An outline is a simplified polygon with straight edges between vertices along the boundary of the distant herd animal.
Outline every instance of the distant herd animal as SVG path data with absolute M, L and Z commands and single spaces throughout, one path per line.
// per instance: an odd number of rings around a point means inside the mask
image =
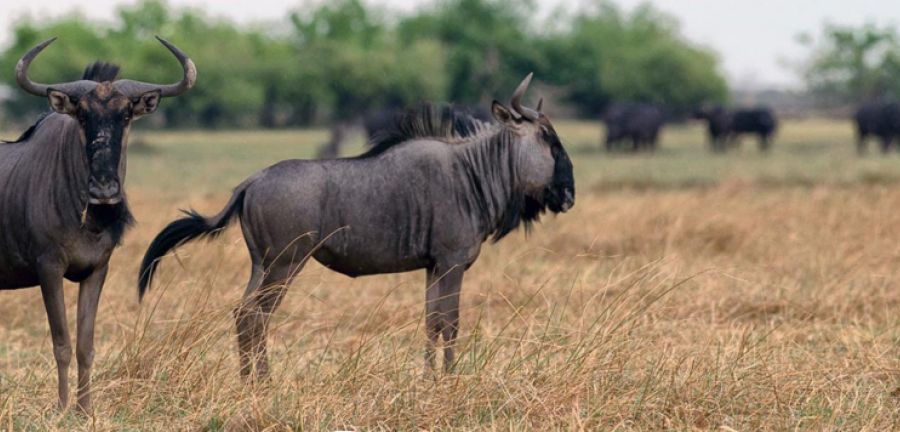
M 659 135 L 666 121 L 666 115 L 661 107 L 648 103 L 614 103 L 607 108 L 602 118 L 605 128 L 604 147 L 609 152 L 630 151 L 628 152 L 654 151 L 658 149 Z M 754 135 L 758 137 L 760 151 L 767 152 L 770 148 L 772 139 L 777 129 L 778 123 L 773 111 L 767 107 L 729 109 L 722 106 L 715 106 L 696 110 L 693 114 L 693 118 L 706 121 L 711 151 L 724 152 L 738 144 L 741 135 Z
M 629 103 L 627 104 L 614 104 L 608 108 L 603 118 L 606 128 L 605 147 L 607 151 L 656 151 L 660 131 L 664 121 L 664 117 L 661 109 L 653 104 L 639 103 Z
M 730 110 L 720 106 L 698 110 L 695 114 L 695 118 L 706 120 L 710 146 L 714 152 L 724 152 L 737 145 L 740 135 L 755 135 L 759 141 L 759 151 L 764 152 L 769 151 L 772 138 L 777 129 L 778 123 L 773 111 L 767 107 L 761 107 Z
M 856 123 L 857 139 L 857 150 L 861 155 L 866 152 L 866 142 L 869 137 L 876 137 L 879 141 L 881 152 L 886 153 L 896 146 L 900 149 L 900 143 L 896 142 L 900 139 L 900 102 L 892 101 L 874 101 L 862 104 L 855 113 L 854 118 Z

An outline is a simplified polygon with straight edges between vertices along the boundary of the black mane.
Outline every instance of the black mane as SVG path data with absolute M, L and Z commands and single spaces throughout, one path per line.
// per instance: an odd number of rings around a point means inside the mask
M 397 145 L 413 139 L 426 138 L 460 139 L 472 136 L 485 129 L 488 123 L 479 120 L 466 110 L 447 104 L 436 106 L 429 104 L 423 104 L 396 116 L 390 127 L 375 134 L 371 142 L 372 146 L 369 150 L 357 157 L 360 158 L 369 158 L 377 156 Z
M 97 61 L 87 66 L 84 71 L 82 77 L 83 80 L 91 80 L 97 82 L 115 81 L 120 71 L 120 67 L 115 64 L 100 61 Z M 11 141 L 3 140 L 2 143 L 9 144 L 25 142 L 32 136 L 41 123 L 51 112 L 48 111 L 41 114 L 36 122 L 29 127 L 16 139 Z
M 7 140 L 2 141 L 3 144 L 9 144 L 20 143 L 26 141 L 33 135 L 37 128 L 45 118 L 52 113 L 48 111 L 41 114 L 36 122 L 29 127 L 16 139 L 11 141 Z

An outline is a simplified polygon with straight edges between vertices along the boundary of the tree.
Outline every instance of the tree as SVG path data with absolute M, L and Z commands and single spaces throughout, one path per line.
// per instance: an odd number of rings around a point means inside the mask
M 657 11 L 648 5 L 641 6 L 628 15 L 610 2 L 597 2 L 589 9 L 580 11 L 572 18 L 556 18 L 571 22 L 548 36 L 544 43 L 546 56 L 543 75 L 564 89 L 568 100 L 579 108 L 585 115 L 597 116 L 613 101 L 648 102 L 659 104 L 675 112 L 686 112 L 701 103 L 722 101 L 727 95 L 727 84 L 718 69 L 718 60 L 712 52 L 692 44 L 683 38 L 674 19 Z
M 447 98 L 454 103 L 486 105 L 502 89 L 507 90 L 515 85 L 529 72 L 534 70 L 541 55 L 537 43 L 539 35 L 530 34 L 525 30 L 535 21 L 529 13 L 536 9 L 532 2 L 510 2 L 494 0 L 441 0 L 415 14 L 401 19 L 398 25 L 398 32 L 402 41 L 432 40 L 441 44 L 446 58 Z
M 447 101 L 465 105 L 487 107 L 493 97 L 504 97 L 529 72 L 537 72 L 540 81 L 559 87 L 566 100 L 586 114 L 594 115 L 612 100 L 648 101 L 683 110 L 704 101 L 723 99 L 726 85 L 717 69 L 718 61 L 713 54 L 688 42 L 680 34 L 675 20 L 646 6 L 627 14 L 603 0 L 575 15 L 559 14 L 544 22 L 537 20 L 534 1 L 508 3 L 498 0 L 435 0 L 412 14 L 395 16 L 391 10 L 368 6 L 363 0 L 337 0 L 297 10 L 284 19 L 284 32 L 258 26 L 238 26 L 195 9 L 170 7 L 164 0 L 143 0 L 120 8 L 112 23 L 95 23 L 73 14 L 49 21 L 23 21 L 13 26 L 13 45 L 0 55 L 0 69 L 11 71 L 21 54 L 51 34 L 61 39 L 34 63 L 33 77 L 44 82 L 77 80 L 86 65 L 98 58 L 119 63 L 126 77 L 159 83 L 177 80 L 178 68 L 171 56 L 153 38 L 157 33 L 175 43 L 194 59 L 200 76 L 190 96 L 167 101 L 159 107 L 168 126 L 192 127 L 305 125 L 320 121 L 349 122 L 374 109 L 404 106 L 423 101 Z M 12 117 L 29 118 L 46 109 L 46 102 L 16 91 L 5 107 Z M 15 87 L 13 74 L 1 74 L 0 79 Z
M 812 93 L 831 103 L 844 103 L 900 95 L 900 48 L 896 31 L 891 27 L 880 28 L 873 24 L 867 24 L 860 27 L 851 27 L 828 24 L 824 28 L 818 44 L 808 35 L 801 36 L 801 42 L 805 43 L 812 51 L 810 57 L 802 67 L 801 73 Z

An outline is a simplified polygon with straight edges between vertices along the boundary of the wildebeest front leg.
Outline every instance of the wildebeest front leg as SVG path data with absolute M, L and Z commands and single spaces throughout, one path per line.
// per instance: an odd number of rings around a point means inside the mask
M 109 267 L 105 266 L 103 268 L 95 270 L 88 278 L 81 282 L 79 290 L 77 318 L 77 332 L 76 355 L 78 366 L 78 407 L 82 412 L 90 414 L 92 410 L 91 392 L 91 373 L 94 356 L 94 335 L 95 321 L 101 293 Z
M 444 321 L 442 327 L 442 331 L 444 348 L 444 371 L 451 372 L 455 365 L 455 346 L 459 328 L 459 299 L 464 272 L 464 268 L 459 267 L 452 270 L 442 278 L 440 283 L 441 289 L 440 307 Z
M 444 363 L 444 371 L 452 370 L 455 360 L 455 344 L 459 327 L 459 295 L 465 267 L 459 266 L 446 271 L 436 268 L 429 269 L 427 276 L 426 301 L 426 333 L 427 337 L 425 353 L 425 363 L 426 373 L 434 372 L 435 354 L 436 343 L 439 337 L 443 335 Z
M 39 266 L 38 270 L 43 300 L 48 318 L 52 340 L 54 357 L 57 363 L 59 406 L 61 410 L 68 405 L 68 373 L 72 352 L 70 337 L 68 330 L 64 297 L 62 271 L 58 265 L 46 264 Z
M 433 373 L 435 365 L 435 353 L 436 345 L 441 333 L 441 329 L 442 319 L 439 313 L 440 303 L 440 287 L 439 282 L 435 276 L 435 269 L 431 268 L 427 270 L 426 287 L 425 318 L 425 328 L 427 337 L 425 351 L 425 373 L 429 374 Z
M 881 149 L 883 154 L 887 154 L 890 150 L 890 149 L 892 142 L 892 138 L 890 137 L 881 137 Z

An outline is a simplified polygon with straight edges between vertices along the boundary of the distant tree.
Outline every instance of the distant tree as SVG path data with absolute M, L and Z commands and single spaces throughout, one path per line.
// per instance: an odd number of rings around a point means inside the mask
M 297 101 L 314 100 L 330 107 L 332 118 L 350 120 L 372 109 L 406 105 L 419 101 L 439 99 L 444 96 L 445 76 L 443 56 L 439 45 L 427 40 L 417 40 L 401 43 L 396 33 L 391 31 L 378 11 L 366 8 L 360 0 L 337 0 L 303 13 L 296 12 L 291 15 L 294 32 L 294 41 L 301 64 L 294 66 L 304 71 L 304 75 L 318 78 L 294 83 L 295 86 L 319 86 L 319 89 L 285 89 L 285 95 Z
M 893 27 L 879 27 L 873 24 L 867 24 L 860 27 L 851 27 L 828 24 L 824 26 L 821 36 L 817 39 L 807 35 L 801 35 L 800 41 L 810 47 L 811 55 L 802 66 L 801 73 L 810 91 L 827 102 L 836 103 L 845 103 L 876 98 L 900 96 L 900 44 L 896 31 Z
M 296 10 L 277 29 L 238 25 L 195 9 L 170 7 L 164 0 L 143 0 L 121 7 L 111 23 L 92 22 L 74 14 L 51 20 L 17 22 L 13 27 L 12 45 L 0 55 L 0 70 L 12 71 L 17 60 L 26 50 L 53 34 L 60 39 L 35 62 L 32 76 L 39 81 L 67 81 L 78 77 L 85 66 L 96 59 L 118 62 L 128 78 L 159 82 L 177 80 L 178 70 L 170 55 L 152 38 L 156 33 L 174 42 L 195 60 L 200 76 L 190 96 L 167 101 L 159 107 L 168 126 L 232 127 L 304 125 L 319 121 L 351 122 L 369 110 L 407 105 L 422 101 L 445 101 L 485 107 L 493 97 L 506 94 L 527 72 L 536 71 L 540 81 L 558 87 L 567 101 L 591 116 L 613 100 L 652 101 L 678 109 L 725 97 L 725 86 L 713 54 L 684 40 L 674 19 L 645 6 L 627 14 L 603 0 L 578 13 L 558 14 L 544 22 L 537 19 L 535 1 L 507 2 L 499 0 L 435 0 L 407 16 L 369 5 L 363 0 L 334 0 Z M 15 91 L 5 107 L 10 117 L 31 118 L 35 112 L 46 110 L 46 102 Z M 13 74 L 3 73 L 0 80 L 15 88 Z
M 661 105 L 675 112 L 684 112 L 703 102 L 723 101 L 727 94 L 727 84 L 718 68 L 718 59 L 712 52 L 689 42 L 681 34 L 675 19 L 656 10 L 648 5 L 640 6 L 630 13 L 625 13 L 611 2 L 597 1 L 586 9 L 580 10 L 571 18 L 556 18 L 568 22 L 551 33 L 543 42 L 545 55 L 543 76 L 565 90 L 567 98 L 586 115 L 594 116 L 601 113 L 612 101 L 649 102 Z
M 535 69 L 541 56 L 538 42 L 540 34 L 527 31 L 535 21 L 532 14 L 537 9 L 531 1 L 513 2 L 494 0 L 439 0 L 415 14 L 401 19 L 397 27 L 401 41 L 434 40 L 441 44 L 446 57 L 447 97 L 450 102 L 465 104 L 486 104 L 497 94 L 508 92 L 510 87 L 514 86 L 529 72 Z

